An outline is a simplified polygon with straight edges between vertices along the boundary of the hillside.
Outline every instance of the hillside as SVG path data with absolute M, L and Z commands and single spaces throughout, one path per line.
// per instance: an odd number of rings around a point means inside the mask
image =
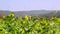
M 54 14 L 54 13 L 53 9 L 52 11 L 48 10 L 34 10 L 30 11 L 14 11 L 15 15 L 16 16 L 20 16 L 24 17 L 26 15 L 37 16 L 50 16 Z M 6 11 L 0 10 L 0 14 L 7 15 L 8 15 L 13 11 Z M 57 11 L 59 12 L 55 14 L 55 16 L 60 17 L 60 11 Z

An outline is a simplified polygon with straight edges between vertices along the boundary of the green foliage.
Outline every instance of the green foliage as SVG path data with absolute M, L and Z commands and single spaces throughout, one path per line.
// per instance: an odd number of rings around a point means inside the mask
M 25 16 L 25 18 L 24 19 L 20 17 L 18 18 L 14 16 L 14 13 L 9 14 L 11 15 L 5 16 L 5 19 L 0 19 L 0 34 L 60 34 L 60 18 L 54 17 L 53 17 L 49 20 L 47 20 L 44 16 L 42 19 L 38 19 L 39 17 L 38 16 L 30 17 L 32 16 L 28 17 L 30 16 Z

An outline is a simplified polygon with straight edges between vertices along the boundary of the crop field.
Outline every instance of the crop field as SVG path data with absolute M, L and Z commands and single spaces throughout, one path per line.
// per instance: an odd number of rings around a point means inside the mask
M 24 18 L 20 17 L 18 17 L 14 16 L 14 13 L 9 14 L 11 15 L 3 16 L 3 18 L 0 18 L 0 34 L 60 34 L 60 18 L 58 18 L 54 16 L 50 18 L 46 18 L 45 16 L 41 17 L 37 16 L 32 16 L 34 17 L 26 15 Z

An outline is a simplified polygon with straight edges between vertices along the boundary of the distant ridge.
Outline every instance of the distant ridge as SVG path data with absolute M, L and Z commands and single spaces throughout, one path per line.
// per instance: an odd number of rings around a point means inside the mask
M 16 13 L 15 14 L 15 16 L 19 17 L 20 16 L 24 17 L 25 15 L 36 16 L 50 16 L 55 13 L 54 12 L 53 10 L 37 10 L 25 11 L 12 11 L 4 10 L 0 10 L 0 13 L 4 15 L 8 15 L 12 12 Z M 57 12 L 55 16 L 60 17 L 60 12 L 59 10 L 58 13 Z

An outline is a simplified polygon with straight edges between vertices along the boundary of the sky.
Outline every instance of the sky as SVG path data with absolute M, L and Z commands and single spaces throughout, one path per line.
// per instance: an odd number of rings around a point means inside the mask
M 0 0 L 0 10 L 7 10 L 16 11 L 20 11 L 33 10 L 60 10 L 60 0 Z

